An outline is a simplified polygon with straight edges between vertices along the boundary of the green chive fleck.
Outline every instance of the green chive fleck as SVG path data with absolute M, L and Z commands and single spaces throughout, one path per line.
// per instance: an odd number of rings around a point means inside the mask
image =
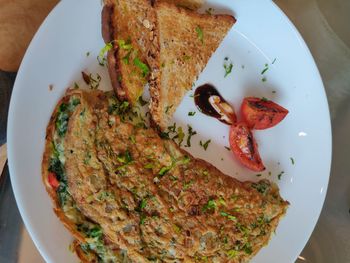
M 196 30 L 198 38 L 201 42 L 203 44 L 204 43 L 203 38 L 203 31 L 202 30 L 198 25 L 195 30 Z

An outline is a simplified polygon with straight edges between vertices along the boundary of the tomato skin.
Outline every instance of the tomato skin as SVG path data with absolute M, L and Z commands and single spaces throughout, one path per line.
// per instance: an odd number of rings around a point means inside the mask
M 270 128 L 276 125 L 284 119 L 288 113 L 288 110 L 277 104 L 271 101 L 264 99 L 253 97 L 248 97 L 243 100 L 241 107 L 242 118 L 247 124 L 249 128 L 254 129 L 261 130 L 265 129 Z
M 59 182 L 56 177 L 56 174 L 51 172 L 49 172 L 48 175 L 48 181 L 52 188 L 54 188 L 56 191 L 59 186 Z
M 260 157 L 257 144 L 254 138 L 252 133 L 246 123 L 242 122 L 238 122 L 240 123 L 233 124 L 230 129 L 229 140 L 231 149 L 238 160 L 246 167 L 254 171 L 260 172 L 266 169 Z

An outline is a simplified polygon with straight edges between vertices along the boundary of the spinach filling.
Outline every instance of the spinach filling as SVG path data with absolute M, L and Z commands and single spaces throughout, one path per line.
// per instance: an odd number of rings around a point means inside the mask
M 53 139 L 53 151 L 49 163 L 48 171 L 54 173 L 59 183 L 59 185 L 56 191 L 60 206 L 64 211 L 70 207 L 74 207 L 79 215 L 76 224 L 77 230 L 87 238 L 87 243 L 81 245 L 82 250 L 87 253 L 90 249 L 97 254 L 99 262 L 115 262 L 115 258 L 114 253 L 106 248 L 103 241 L 103 232 L 101 227 L 97 224 L 91 222 L 81 214 L 79 210 L 76 206 L 73 198 L 69 192 L 67 178 L 64 166 L 65 159 L 64 156 L 64 150 L 63 139 L 67 132 L 69 119 L 76 107 L 82 102 L 77 98 L 71 97 L 68 103 L 63 102 L 59 107 L 57 112 L 57 116 L 55 124 L 56 132 Z

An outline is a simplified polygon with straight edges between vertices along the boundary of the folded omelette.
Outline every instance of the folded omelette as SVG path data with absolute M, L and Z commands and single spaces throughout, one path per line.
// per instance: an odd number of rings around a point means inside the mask
M 68 90 L 56 107 L 47 128 L 46 143 L 42 166 L 43 181 L 50 196 L 54 202 L 54 211 L 75 238 L 74 249 L 83 262 L 247 262 L 263 247 L 267 244 L 279 221 L 286 211 L 288 203 L 281 198 L 276 185 L 266 180 L 256 182 L 241 182 L 224 174 L 212 165 L 204 161 L 193 157 L 178 146 L 173 140 L 161 138 L 156 131 L 148 127 L 146 118 L 139 110 L 129 107 L 128 103 L 118 101 L 113 95 L 99 91 Z

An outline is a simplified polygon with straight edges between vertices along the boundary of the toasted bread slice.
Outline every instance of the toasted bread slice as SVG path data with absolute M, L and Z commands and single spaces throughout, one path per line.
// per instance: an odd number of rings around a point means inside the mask
M 157 0 L 154 2 L 165 2 L 172 3 L 178 6 L 188 8 L 194 10 L 198 9 L 199 8 L 203 5 L 204 0 Z
M 200 14 L 174 5 L 166 2 L 156 2 L 155 7 L 157 18 L 157 23 L 156 27 L 158 31 L 160 52 L 152 55 L 158 58 L 150 62 L 153 73 L 150 83 L 151 102 L 150 108 L 153 120 L 162 130 L 166 129 L 173 114 L 185 94 L 192 86 L 212 55 L 235 22 L 235 18 L 229 15 L 218 15 Z
M 147 61 L 153 59 L 148 57 L 152 48 L 152 42 L 155 41 L 154 29 L 155 23 L 155 14 L 153 9 L 149 0 L 106 0 L 102 15 L 102 30 L 104 41 L 108 43 L 112 42 L 113 48 L 109 51 L 107 56 L 109 72 L 112 84 L 119 98 L 124 100 L 127 99 L 131 104 L 135 103 L 144 90 L 144 86 L 147 82 L 150 72 Z

